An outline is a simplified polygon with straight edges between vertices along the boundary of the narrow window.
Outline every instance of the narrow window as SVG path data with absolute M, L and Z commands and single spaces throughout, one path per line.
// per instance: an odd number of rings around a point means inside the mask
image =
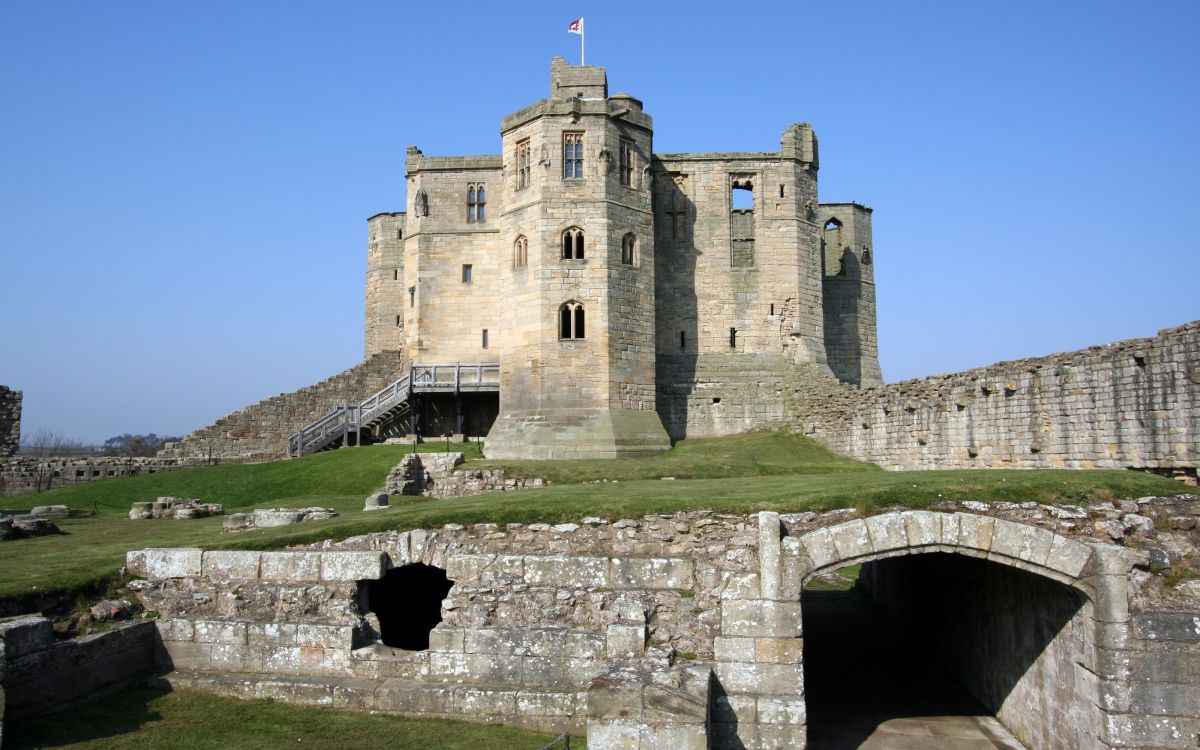
M 731 327 L 730 330 L 729 342 L 730 348 L 736 348 L 737 342 L 737 329 Z
M 584 134 L 580 132 L 568 132 L 563 134 L 563 178 L 574 179 L 583 178 L 583 140 Z
M 622 185 L 632 186 L 632 180 L 634 169 L 634 160 L 635 156 L 633 140 L 622 139 L 620 145 L 619 165 L 620 181 Z
M 679 341 L 680 349 L 682 350 L 686 349 L 686 331 L 682 330 L 679 333 Z
M 582 230 L 577 227 L 573 227 L 564 231 L 562 237 L 562 259 L 567 260 L 575 259 L 580 260 L 584 258 L 584 234 Z
M 572 338 L 572 311 L 568 305 L 563 305 L 560 309 L 560 339 L 568 339 Z
M 467 201 L 467 223 L 483 222 L 485 219 L 485 203 L 486 199 L 485 186 L 482 184 L 472 184 L 468 186 Z
M 520 140 L 516 145 L 517 177 L 517 189 L 523 189 L 529 185 L 530 177 L 530 146 L 529 139 Z
M 864 246 L 863 250 L 861 260 L 862 265 L 871 265 L 872 262 L 870 249 Z
M 398 280 L 398 269 L 394 269 L 393 276 L 393 280 Z
M 481 349 L 489 349 L 489 334 L 488 329 L 483 329 L 482 332 Z
M 622 243 L 622 263 L 626 265 L 635 265 L 636 255 L 636 238 L 634 234 L 630 233 L 624 236 Z
M 749 176 L 731 178 L 730 205 L 731 256 L 731 265 L 735 267 L 753 267 L 755 263 L 755 221 L 753 185 Z
M 585 312 L 582 304 L 574 301 L 561 304 L 559 311 L 560 338 L 565 340 L 572 339 L 585 339 Z
M 514 244 L 513 266 L 516 268 L 522 268 L 527 266 L 527 262 L 528 242 L 526 237 L 522 235 L 518 237 Z
M 410 308 L 415 304 L 415 286 L 411 286 L 408 288 L 408 292 L 410 300 Z
M 401 316 L 396 314 L 395 319 L 395 325 L 398 327 L 402 326 L 401 325 Z
M 403 230 L 398 228 L 397 233 L 397 239 L 403 239 Z
M 779 188 L 779 197 L 784 199 L 785 195 L 785 185 L 780 183 Z
M 769 314 L 770 316 L 774 316 L 775 312 L 775 307 L 773 303 L 771 303 L 769 309 Z
M 462 267 L 462 283 L 472 283 L 473 279 L 473 266 L 470 264 L 464 264 Z

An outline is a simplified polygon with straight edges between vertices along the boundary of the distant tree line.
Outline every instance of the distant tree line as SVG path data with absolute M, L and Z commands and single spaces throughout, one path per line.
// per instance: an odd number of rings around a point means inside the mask
M 153 456 L 164 447 L 165 443 L 178 441 L 182 438 L 175 436 L 159 436 L 154 433 L 144 434 L 129 434 L 125 434 L 107 439 L 102 446 L 102 455 L 115 456 L 148 457 Z

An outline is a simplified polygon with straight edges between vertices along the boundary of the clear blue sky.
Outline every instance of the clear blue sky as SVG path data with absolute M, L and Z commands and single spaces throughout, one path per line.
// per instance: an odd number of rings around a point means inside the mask
M 1195 257 L 1200 213 L 1200 2 L 1006 2 L 566 3 L 68 2 L 9 0 L 0 5 L 0 299 L 3 310 L 0 383 L 26 391 L 24 432 L 45 428 L 91 442 L 126 432 L 186 433 L 258 399 L 317 381 L 360 361 L 367 216 L 403 207 L 404 146 L 415 143 L 429 154 L 495 153 L 500 118 L 547 94 L 549 59 L 558 54 L 578 62 L 578 37 L 564 33 L 568 20 L 587 17 L 587 62 L 607 67 L 610 87 L 640 96 L 654 119 L 656 151 L 775 150 L 784 127 L 798 119 L 813 123 L 821 142 L 820 198 L 873 206 L 881 360 L 888 382 L 1144 335 L 1198 318 Z

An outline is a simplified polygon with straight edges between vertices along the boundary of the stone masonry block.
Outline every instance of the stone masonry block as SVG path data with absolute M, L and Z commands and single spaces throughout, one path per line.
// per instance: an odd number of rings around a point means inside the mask
M 53 633 L 51 621 L 39 615 L 24 615 L 0 620 L 0 640 L 4 645 L 5 652 L 9 661 L 15 661 L 17 658 L 49 648 L 53 642 Z
M 1070 577 L 1076 578 L 1080 576 L 1085 568 L 1091 556 L 1091 550 L 1089 546 L 1061 535 L 1055 535 L 1047 555 L 1045 565 L 1050 568 Z
M 439 626 L 432 630 L 429 635 L 429 650 L 439 652 L 463 652 L 465 648 L 465 631 L 457 628 L 447 628 Z
M 719 636 L 714 639 L 714 656 L 717 661 L 738 662 L 752 662 L 756 661 L 755 639 L 750 637 L 727 637 Z
M 525 580 L 532 586 L 548 586 L 568 588 L 588 588 L 611 587 L 608 557 L 598 557 L 554 555 L 552 556 L 525 556 L 524 561 Z
M 194 625 L 191 620 L 183 619 L 168 619 L 155 621 L 160 636 L 163 641 L 190 641 L 193 639 Z
M 259 571 L 261 552 L 254 551 L 224 550 L 222 551 L 207 551 L 202 554 L 202 562 L 203 575 L 208 578 L 255 580 L 259 579 Z
M 1044 564 L 1055 535 L 1047 530 L 1033 526 L 996 519 L 993 534 L 991 553 L 1021 560 L 1036 565 Z
M 873 552 L 870 536 L 866 524 L 863 520 L 854 520 L 833 526 L 829 530 L 840 560 L 847 560 L 868 555 Z
M 196 620 L 194 624 L 194 631 L 193 640 L 198 643 L 233 644 L 247 644 L 248 623 L 243 622 L 231 622 L 215 620 Z
M 315 552 L 263 552 L 261 556 L 260 569 L 260 577 L 264 580 L 291 582 L 314 582 L 320 579 L 321 567 L 321 553 Z
M 446 573 L 448 578 L 457 582 L 462 583 L 477 581 L 480 577 L 481 573 L 496 563 L 497 555 L 491 554 L 453 554 L 446 559 Z
M 840 558 L 829 529 L 823 528 L 807 533 L 799 539 L 812 564 L 814 570 L 822 568 L 837 562 Z
M 353 636 L 353 627 L 346 625 L 301 624 L 296 625 L 296 640 L 301 647 L 319 646 L 326 648 L 350 650 L 352 646 Z
M 912 547 L 919 547 L 934 546 L 942 544 L 942 514 L 926 511 L 911 511 L 903 514 L 908 544 Z
M 761 696 L 800 696 L 804 695 L 803 672 L 801 665 L 761 664 L 763 663 L 750 664 L 738 662 L 717 662 L 714 666 L 714 670 L 722 687 L 726 692 L 736 694 L 749 694 Z
M 1158 611 L 1160 612 L 1141 612 L 1133 615 L 1133 631 L 1140 638 L 1158 641 L 1169 641 L 1200 642 L 1200 613 L 1192 612 Z
M 681 589 L 690 590 L 694 588 L 694 563 L 690 560 L 671 558 L 635 558 L 621 557 L 612 559 L 611 564 L 612 575 L 610 584 L 615 588 L 646 589 Z
M 606 649 L 606 642 L 603 636 L 589 632 L 568 632 L 565 637 L 564 648 L 566 653 L 581 659 L 596 659 L 604 657 Z
M 178 578 L 200 576 L 202 572 L 202 551 L 198 548 L 153 548 L 127 552 L 126 564 L 130 573 L 135 576 L 153 579 Z
M 606 637 L 606 653 L 609 658 L 638 657 L 645 653 L 646 631 L 645 626 L 615 624 L 607 626 Z
M 377 580 L 383 577 L 385 569 L 385 554 L 380 551 L 346 551 L 341 552 L 321 552 L 321 568 L 320 579 L 325 582 L 369 580 Z
M 880 515 L 868 517 L 865 522 L 870 539 L 871 545 L 875 552 L 880 553 L 906 548 L 909 544 L 904 514 L 900 513 L 889 513 Z
M 961 547 L 986 552 L 990 551 L 992 544 L 992 536 L 995 524 L 995 519 L 966 513 L 957 513 L 953 515 L 958 519 L 958 536 L 953 545 Z M 952 543 L 946 539 L 947 544 Z
M 802 634 L 801 607 L 800 602 L 786 602 L 766 600 L 724 600 L 722 604 L 722 614 L 721 633 L 726 636 L 759 637 L 794 637 Z
M 765 724 L 794 725 L 802 726 L 806 724 L 807 717 L 805 701 L 801 698 L 758 698 L 757 703 L 757 714 L 759 723 Z
M 782 530 L 778 512 L 761 511 L 758 515 L 759 539 L 759 566 L 762 597 L 770 599 L 779 598 L 780 594 L 782 570 L 781 561 L 781 542 Z
M 756 638 L 755 643 L 755 661 L 761 663 L 792 664 L 803 664 L 803 640 L 799 638 Z

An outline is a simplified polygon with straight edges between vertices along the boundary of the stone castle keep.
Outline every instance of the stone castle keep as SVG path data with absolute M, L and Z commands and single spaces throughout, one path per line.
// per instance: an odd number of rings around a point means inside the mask
M 655 154 L 651 119 L 636 97 L 609 93 L 604 68 L 571 66 L 559 57 L 552 62 L 550 96 L 502 119 L 500 155 L 431 157 L 410 146 L 406 162 L 407 211 L 371 217 L 366 292 L 365 356 L 400 350 L 412 363 L 500 362 L 499 413 L 486 436 L 489 457 L 615 457 L 664 451 L 672 438 L 732 430 L 714 428 L 710 407 L 688 401 L 698 370 L 743 371 L 748 356 L 762 369 L 784 372 L 797 363 L 812 364 L 852 385 L 882 384 L 877 356 L 870 209 L 853 203 L 817 203 L 817 139 L 803 122 L 785 129 L 778 153 Z

